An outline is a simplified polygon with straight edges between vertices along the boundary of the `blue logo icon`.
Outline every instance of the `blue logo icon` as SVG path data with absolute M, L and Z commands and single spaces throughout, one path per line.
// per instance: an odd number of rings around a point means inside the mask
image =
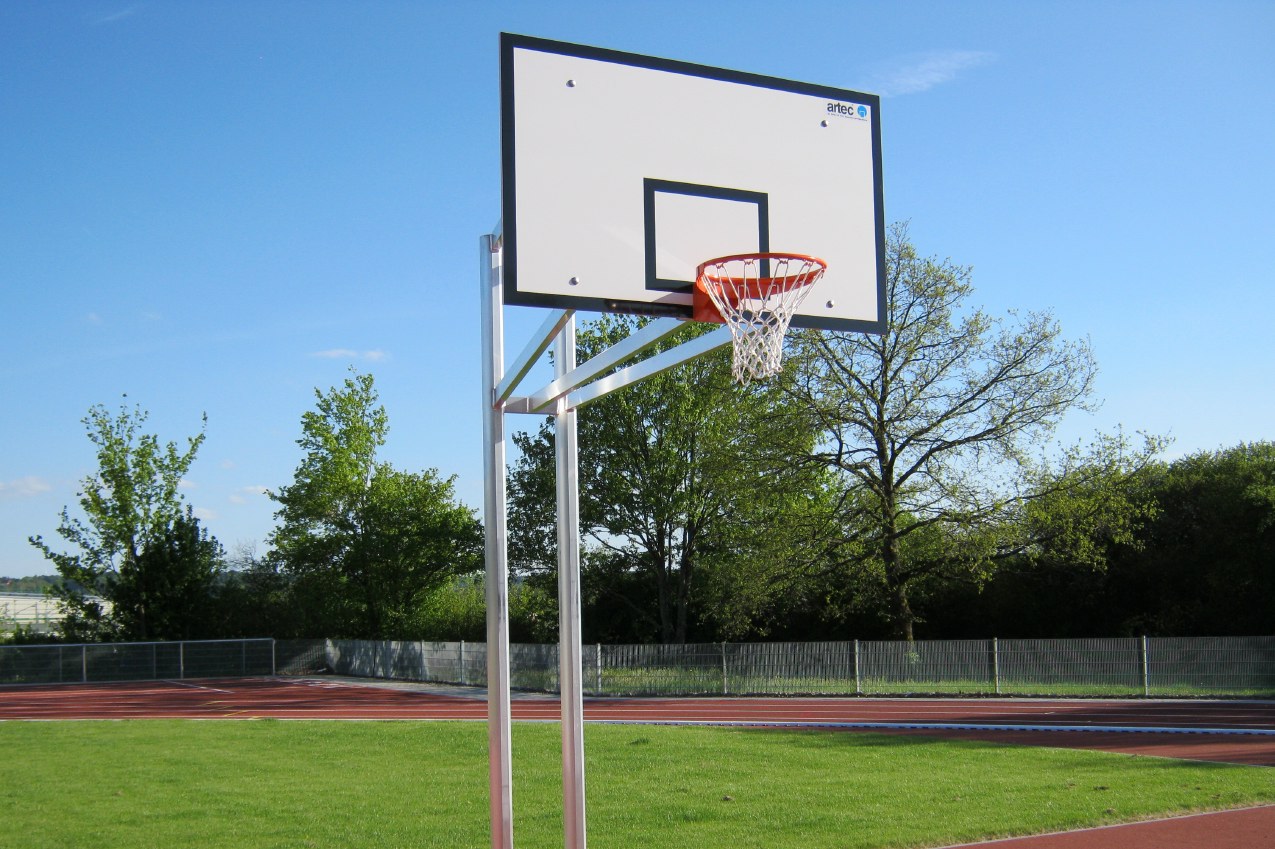
M 860 105 L 858 108 L 858 116 L 861 118 L 867 118 L 867 110 L 866 106 Z

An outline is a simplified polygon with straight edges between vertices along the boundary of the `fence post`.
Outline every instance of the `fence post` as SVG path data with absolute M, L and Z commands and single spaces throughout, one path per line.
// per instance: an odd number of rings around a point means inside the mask
M 459 659 L 459 680 L 462 686 L 466 684 L 465 663 L 465 640 L 460 640 Z
M 993 637 L 991 641 L 992 645 L 992 664 L 995 694 L 1000 695 L 1001 691 L 999 669 L 999 655 L 998 638 Z
M 184 666 L 184 648 L 185 642 L 182 640 L 179 644 L 179 680 L 185 679 Z
M 157 643 L 152 643 L 152 680 L 158 680 Z
M 599 696 L 603 695 L 602 691 L 603 683 L 603 674 L 602 643 L 596 643 L 595 648 L 596 686 L 595 695 Z
M 855 690 L 856 695 L 862 695 L 862 686 L 860 670 L 860 641 L 855 638 L 853 649 L 853 662 L 854 668 Z
M 271 676 L 274 677 L 277 673 L 277 664 L 276 649 L 277 641 L 272 637 L 270 641 L 271 649 Z
M 82 683 L 87 683 L 87 664 L 86 645 L 81 643 L 81 656 L 82 678 Z
M 723 691 L 723 695 L 729 695 L 727 664 L 727 645 L 724 640 L 721 644 L 722 671 Z
M 1149 675 L 1148 640 L 1144 634 L 1140 639 L 1141 646 L 1140 659 L 1144 696 L 1150 697 Z

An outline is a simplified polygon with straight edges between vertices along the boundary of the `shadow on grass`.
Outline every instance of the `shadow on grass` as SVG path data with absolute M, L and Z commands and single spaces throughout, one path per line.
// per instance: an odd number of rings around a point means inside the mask
M 867 751 L 894 750 L 902 752 L 941 745 L 977 750 L 998 749 L 1044 749 L 1108 754 L 1125 757 L 1151 757 L 1165 766 L 1213 767 L 1250 766 L 1275 767 L 1275 737 L 1229 734 L 1078 731 L 980 731 L 958 730 L 947 732 L 907 729 L 899 731 L 753 728 L 742 731 L 762 739 L 771 736 L 781 745 L 818 749 L 855 748 Z

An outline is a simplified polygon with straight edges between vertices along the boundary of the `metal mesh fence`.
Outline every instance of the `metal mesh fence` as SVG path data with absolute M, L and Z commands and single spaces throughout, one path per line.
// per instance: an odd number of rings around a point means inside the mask
M 463 642 L 326 640 L 326 666 L 334 673 L 353 676 L 470 685 L 485 684 L 486 645 Z
M 693 695 L 723 693 L 722 652 L 720 644 L 684 644 L 680 645 L 618 645 L 601 647 L 601 691 L 609 695 L 662 695 L 675 692 Z
M 1144 664 L 1144 641 L 1138 638 L 1098 638 L 1059 640 L 1000 640 L 998 648 L 999 692 L 1010 694 L 1086 695 L 1096 692 L 1107 695 L 1145 695 Z
M 1244 696 L 1260 696 L 1275 693 L 1275 637 L 1239 637 L 1235 638 L 1169 638 L 1149 639 L 1146 674 L 1148 689 L 1154 693 L 1168 695 L 1189 695 L 1202 692 Z
M 751 644 L 723 644 L 722 691 L 727 694 L 788 695 L 844 693 L 855 692 L 855 642 L 783 642 Z
M 331 671 L 327 662 L 327 641 L 319 639 L 291 639 L 275 641 L 276 674 L 297 676 L 319 674 Z
M 269 675 L 274 673 L 274 641 L 270 639 L 49 645 L 41 646 L 0 646 L 0 684 L 75 683 Z
M 712 643 L 673 645 L 583 645 L 581 680 L 585 694 L 600 696 L 747 695 L 833 695 L 970 694 L 1150 696 L 1210 696 L 1275 695 L 1275 637 L 1248 638 L 1135 638 L 1040 640 L 868 641 L 801 643 Z M 469 643 L 360 643 L 356 641 L 327 641 L 329 668 L 345 674 L 486 686 L 486 645 Z M 556 692 L 558 688 L 558 646 L 515 644 L 510 646 L 510 676 L 513 689 Z
M 994 690 L 994 659 L 989 640 L 957 640 L 953 641 L 917 641 L 910 643 L 902 641 L 863 642 L 859 644 L 859 691 L 866 693 L 984 693 Z
M 558 692 L 558 646 L 554 644 L 511 644 L 510 649 L 510 685 L 512 689 L 548 692 Z
M 60 655 L 61 646 L 0 646 L 0 684 L 31 683 L 57 683 L 64 680 L 64 664 Z M 82 680 L 78 673 L 76 677 L 65 680 Z
M 711 643 L 676 645 L 584 645 L 581 676 L 585 693 L 596 696 L 988 694 L 1118 696 L 1275 696 L 1275 637 L 1230 637 L 1226 638 L 1126 638 L 1047 640 L 867 641 L 792 643 Z M 326 673 L 485 687 L 487 654 L 484 643 L 452 642 L 263 639 L 247 640 L 23 646 L 0 646 L 0 684 L 74 683 L 277 674 L 308 675 Z M 558 646 L 553 644 L 515 644 L 510 646 L 510 681 L 514 689 L 553 692 L 558 690 Z

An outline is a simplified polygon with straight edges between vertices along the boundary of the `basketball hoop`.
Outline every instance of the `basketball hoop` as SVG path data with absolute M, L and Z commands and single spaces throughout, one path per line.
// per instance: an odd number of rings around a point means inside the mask
M 726 256 L 706 261 L 698 266 L 694 295 L 694 320 L 728 324 L 734 343 L 732 374 L 741 385 L 777 374 L 782 368 L 783 341 L 791 319 L 814 283 L 820 279 L 828 266 L 822 259 L 798 254 L 753 253 Z

